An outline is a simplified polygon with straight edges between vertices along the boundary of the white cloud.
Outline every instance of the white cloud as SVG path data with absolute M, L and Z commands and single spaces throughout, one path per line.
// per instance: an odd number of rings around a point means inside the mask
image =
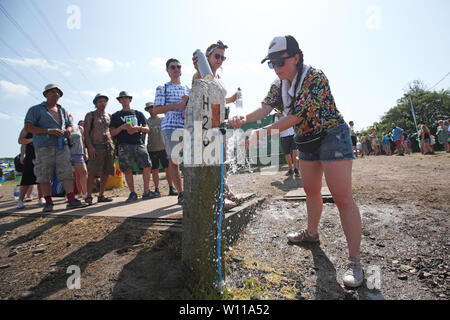
M 10 123 L 13 122 L 23 124 L 24 118 L 25 115 L 23 114 L 19 115 L 14 113 L 10 114 L 0 112 L 0 120 L 4 120 Z
M 50 64 L 47 60 L 43 59 L 37 59 L 27 58 L 21 59 L 5 58 L 1 58 L 1 59 L 9 64 L 14 65 L 22 66 L 25 67 L 29 67 L 33 66 L 38 67 L 42 69 L 51 69 L 55 70 L 59 67 L 55 64 Z
M 88 90 L 80 91 L 81 94 L 89 99 L 93 99 L 97 93 L 101 93 L 104 94 L 109 97 L 110 101 L 113 98 L 117 97 L 119 94 L 120 90 L 116 88 L 108 88 L 110 89 L 105 89 L 101 90 L 98 92 Z
M 0 112 L 0 119 L 3 120 L 10 120 L 11 118 L 11 116 L 7 114 L 3 113 Z
M 114 62 L 108 59 L 100 57 L 94 58 L 89 57 L 85 59 L 89 62 L 92 62 L 96 68 L 98 72 L 105 73 L 111 72 L 114 71 L 114 66 L 115 66 Z
M 266 71 L 266 68 L 262 68 L 260 63 L 248 62 L 244 62 L 242 63 L 230 63 L 223 67 L 224 71 L 224 72 L 228 73 L 229 72 L 250 73 L 257 73 L 262 71 Z
M 382 27 L 382 11 L 380 7 L 376 5 L 372 5 L 368 7 L 367 11 L 368 15 L 368 18 L 366 22 L 367 28 L 370 30 L 375 30 L 373 31 L 380 30 Z
M 164 59 L 163 59 L 159 57 L 155 57 L 150 61 L 149 65 L 151 69 L 156 69 L 156 71 L 165 71 L 166 69 L 165 63 Z
M 136 99 L 142 99 L 148 101 L 146 102 L 151 101 L 154 99 L 155 89 L 143 89 L 143 90 L 135 92 L 132 92 L 131 95 Z
M 120 61 L 116 60 L 115 63 L 118 66 L 122 68 L 128 68 L 136 64 L 136 62 L 134 61 Z
M 11 95 L 15 96 L 19 95 L 22 96 L 28 96 L 31 90 L 28 87 L 24 85 L 16 84 L 4 80 L 0 80 L 0 90 L 6 95 Z

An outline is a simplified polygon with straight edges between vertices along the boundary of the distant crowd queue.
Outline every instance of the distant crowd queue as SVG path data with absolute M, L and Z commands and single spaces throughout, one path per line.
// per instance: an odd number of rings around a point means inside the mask
M 370 128 L 370 133 L 366 135 L 360 133 L 356 133 L 353 128 L 354 126 L 353 120 L 349 122 L 353 148 L 356 157 L 363 157 L 369 155 L 373 155 L 377 156 L 382 154 L 389 155 L 397 154 L 399 156 L 412 153 L 412 146 L 415 140 L 418 142 L 421 153 L 427 155 L 435 154 L 434 149 L 436 142 L 442 145 L 446 153 L 450 152 L 449 148 L 450 138 L 450 120 L 439 120 L 436 136 L 432 135 L 428 127 L 423 124 L 419 124 L 417 134 L 408 135 L 404 130 L 392 122 L 392 132 L 385 132 L 379 137 L 374 127 Z

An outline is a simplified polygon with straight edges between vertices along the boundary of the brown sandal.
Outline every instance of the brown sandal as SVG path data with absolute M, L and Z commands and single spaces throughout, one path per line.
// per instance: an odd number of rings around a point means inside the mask
M 309 242 L 311 243 L 320 242 L 319 235 L 320 234 L 314 235 L 309 234 L 306 230 L 304 230 L 299 233 L 292 233 L 287 235 L 288 241 L 294 244 Z
M 98 197 L 98 201 L 99 203 L 102 202 L 112 202 L 113 200 L 112 198 L 106 197 L 103 195 Z
M 91 205 L 93 204 L 93 200 L 92 196 L 87 196 L 84 200 L 86 204 Z

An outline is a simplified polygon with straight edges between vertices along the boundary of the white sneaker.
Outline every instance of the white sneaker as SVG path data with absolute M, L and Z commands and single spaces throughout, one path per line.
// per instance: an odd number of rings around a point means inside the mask
M 350 259 L 347 265 L 346 269 L 347 269 L 343 277 L 343 282 L 345 286 L 353 288 L 359 287 L 362 283 L 364 278 L 364 272 L 361 263 L 355 259 Z
M 17 209 L 21 209 L 25 208 L 24 202 L 22 200 L 18 200 L 17 205 Z
M 45 199 L 43 198 L 39 198 L 38 203 L 39 206 L 41 206 L 45 205 Z

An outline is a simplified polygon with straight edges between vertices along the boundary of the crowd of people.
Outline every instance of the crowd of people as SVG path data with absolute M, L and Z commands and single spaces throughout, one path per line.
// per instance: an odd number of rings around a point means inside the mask
M 435 154 L 435 146 L 437 141 L 441 145 L 446 153 L 450 152 L 449 148 L 450 136 L 450 120 L 439 120 L 436 132 L 436 136 L 432 135 L 429 128 L 423 124 L 418 124 L 418 132 L 415 134 L 408 134 L 394 123 L 392 123 L 392 131 L 386 132 L 382 132 L 381 136 L 377 134 L 375 127 L 370 128 L 370 133 L 366 135 L 353 131 L 353 121 L 349 122 L 353 148 L 355 157 L 362 157 L 370 155 L 378 156 L 383 154 L 390 156 L 396 154 L 399 156 L 404 156 L 404 154 L 411 154 L 413 149 L 414 139 L 418 142 L 419 148 L 422 154 L 429 155 Z
M 25 195 L 37 184 L 39 192 L 39 204 L 43 206 L 43 212 L 51 212 L 54 206 L 51 187 L 52 174 L 62 182 L 67 200 L 67 208 L 75 208 L 93 204 L 93 192 L 95 181 L 99 180 L 99 191 L 97 202 L 111 202 L 112 199 L 104 195 L 109 176 L 115 173 L 114 158 L 118 158 L 120 170 L 124 173 L 127 186 L 130 192 L 126 202 L 136 201 L 138 197 L 134 187 L 133 169 L 134 163 L 142 170 L 144 189 L 143 200 L 161 197 L 159 186 L 159 170 L 160 166 L 164 169 L 169 187 L 169 196 L 178 196 L 178 204 L 183 204 L 183 185 L 179 165 L 179 152 L 173 151 L 182 139 L 184 126 L 184 113 L 191 88 L 181 82 L 181 63 L 175 57 L 166 61 L 166 68 L 170 81 L 157 87 L 154 102 L 148 102 L 143 109 L 151 115 L 147 118 L 142 112 L 131 107 L 133 97 L 126 91 L 121 91 L 117 98 L 123 109 L 111 114 L 106 111 L 109 99 L 107 95 L 100 93 L 92 99 L 96 109 L 86 114 L 84 119 L 75 124 L 72 114 L 57 102 L 63 95 L 61 88 L 54 84 L 47 85 L 42 93 L 47 100 L 30 108 L 25 117 L 25 125 L 19 137 L 21 148 L 21 162 L 25 168 L 22 176 L 20 196 L 16 208 L 24 208 Z M 226 45 L 219 41 L 208 47 L 205 54 L 215 78 L 226 97 L 225 86 L 216 72 L 225 60 Z M 234 207 L 238 199 L 225 184 L 226 197 Z M 193 64 L 197 71 L 192 80 L 200 78 L 197 63 L 197 57 L 193 55 Z M 225 99 L 228 104 L 237 101 L 237 93 Z M 155 187 L 154 191 L 150 190 L 150 180 L 151 176 Z M 80 199 L 76 198 L 75 190 L 80 194 Z M 157 116 L 164 113 L 163 119 Z
M 92 194 L 95 179 L 101 179 L 97 202 L 109 202 L 113 200 L 104 194 L 109 175 L 114 174 L 114 157 L 118 157 L 120 169 L 125 175 L 125 179 L 130 192 L 126 202 L 132 202 L 138 199 L 133 180 L 133 163 L 142 169 L 144 187 L 143 200 L 162 196 L 159 190 L 159 165 L 164 168 L 169 186 L 169 196 L 178 196 L 178 204 L 183 204 L 183 185 L 180 172 L 178 146 L 183 136 L 184 114 L 191 88 L 181 82 L 181 63 L 172 57 L 165 64 L 170 81 L 156 88 L 155 100 L 146 104 L 145 109 L 151 116 L 147 119 L 141 111 L 131 107 L 133 96 L 122 90 L 116 98 L 123 108 L 111 115 L 106 111 L 109 97 L 100 93 L 93 98 L 94 110 L 87 113 L 83 121 L 75 125 L 72 115 L 57 102 L 63 95 L 62 89 L 53 84 L 46 86 L 43 93 L 46 101 L 30 108 L 25 116 L 25 125 L 19 139 L 24 151 L 23 163 L 26 167 L 22 181 L 23 190 L 18 206 L 23 208 L 23 200 L 30 184 L 39 183 L 39 200 L 44 204 L 43 212 L 53 211 L 53 203 L 50 183 L 53 173 L 63 183 L 67 199 L 67 208 L 76 208 L 86 205 L 75 197 L 73 180 L 75 175 L 77 188 L 87 205 L 93 204 Z M 381 152 L 392 152 L 392 144 L 399 155 L 410 152 L 410 146 L 402 129 L 393 124 L 391 132 L 378 137 L 374 127 L 368 136 L 360 136 L 353 130 L 354 122 L 347 124 L 337 108 L 326 76 L 322 71 L 304 63 L 303 53 L 293 36 L 274 37 L 270 44 L 267 55 L 261 63 L 268 61 L 269 68 L 274 70 L 277 77 L 271 86 L 260 107 L 247 115 L 238 115 L 227 121 L 232 127 L 239 128 L 246 123 L 258 121 L 276 110 L 276 121 L 272 124 L 254 131 L 249 137 L 248 145 L 257 144 L 262 130 L 266 130 L 268 136 L 275 132 L 282 132 L 282 146 L 289 168 L 287 175 L 301 176 L 306 195 L 307 227 L 299 232 L 290 233 L 287 237 L 290 243 L 319 242 L 319 225 L 323 204 L 321 193 L 323 174 L 339 212 L 348 247 L 348 263 L 342 280 L 346 286 L 357 287 L 363 283 L 364 274 L 360 259 L 361 227 L 361 216 L 352 194 L 352 163 L 356 156 L 368 155 L 369 144 L 375 155 Z M 210 66 L 216 83 L 220 86 L 227 104 L 237 101 L 237 93 L 227 97 L 225 86 L 217 72 L 225 60 L 226 45 L 219 41 L 207 48 L 205 55 Z M 429 153 L 432 138 L 426 126 L 420 125 L 424 152 Z M 439 141 L 448 141 L 448 128 L 442 124 L 438 135 Z M 226 198 L 233 202 L 239 201 L 226 185 Z M 197 71 L 192 81 L 201 77 L 197 64 L 198 59 L 194 53 L 193 64 Z M 154 191 L 150 190 L 150 177 L 153 177 Z M 166 114 L 162 120 L 157 114 Z

